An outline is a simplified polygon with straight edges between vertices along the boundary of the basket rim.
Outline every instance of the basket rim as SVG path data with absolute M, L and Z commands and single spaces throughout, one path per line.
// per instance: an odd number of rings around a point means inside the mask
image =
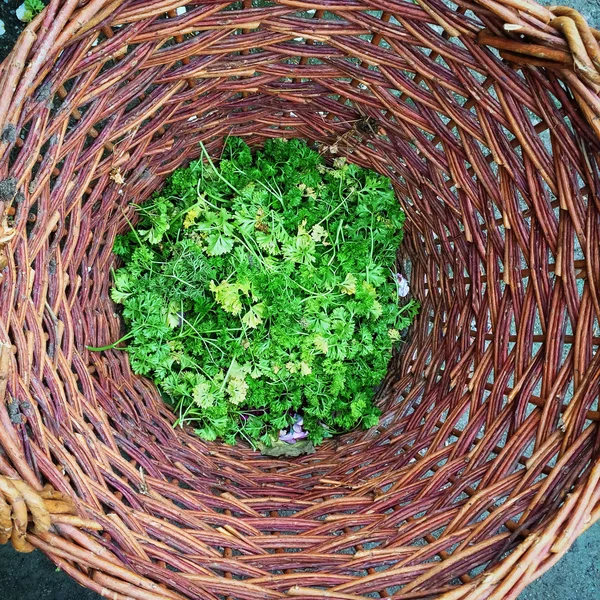
M 21 501 L 33 518 L 36 528 L 11 525 L 9 537 L 14 534 L 15 546 L 22 550 L 40 549 L 79 582 L 99 592 L 106 585 L 115 593 L 167 600 L 183 600 L 187 597 L 173 590 L 159 587 L 148 573 L 138 573 L 117 557 L 97 558 L 107 551 L 88 530 L 97 529 L 103 525 L 87 518 L 87 514 L 60 516 L 59 506 L 51 503 L 55 490 L 43 486 L 31 464 L 31 457 L 25 457 L 20 440 L 2 402 L 7 395 L 7 385 L 12 384 L 14 364 L 11 337 L 4 323 L 0 321 L 0 448 L 0 478 L 6 487 L 0 486 L 0 510 L 3 498 L 12 511 L 22 510 Z M 515 64 L 543 67 L 556 75 L 571 91 L 590 130 L 600 140 L 600 32 L 590 27 L 579 13 L 567 7 L 544 7 L 532 0 L 475 0 L 486 15 L 503 23 L 502 29 L 483 28 L 475 34 L 462 26 L 459 18 L 449 22 L 435 1 L 414 0 L 450 37 L 470 34 L 479 44 L 498 50 L 501 57 Z M 600 519 L 600 462 L 589 467 L 575 489 L 541 530 L 532 532 L 490 570 L 451 590 L 441 591 L 437 597 L 441 600 L 515 599 L 525 587 L 555 564 L 583 531 Z M 79 40 L 125 4 L 124 0 L 92 0 L 84 4 L 73 0 L 51 0 L 50 5 L 26 27 L 10 55 L 0 66 L 0 157 L 16 131 L 24 104 L 49 72 L 48 56 Z M 119 14 L 117 25 L 137 23 L 140 31 L 150 20 L 176 8 L 176 3 L 165 0 L 151 5 L 130 3 Z M 217 586 L 215 593 L 265 594 L 267 598 L 288 595 L 306 597 L 319 595 L 317 588 L 293 585 L 283 593 L 232 579 L 229 588 L 220 589 L 212 580 L 203 583 Z M 352 10 L 365 8 L 360 0 L 332 0 L 326 3 L 297 2 L 306 10 Z M 6 219 L 11 203 L 0 197 L 0 249 L 10 248 L 14 234 Z M 85 575 L 71 563 L 76 556 L 95 571 L 95 577 Z M 413 579 L 403 590 L 401 597 L 418 587 L 424 576 Z M 337 591 L 333 597 L 356 600 L 362 596 Z M 294 0 L 275 0 L 276 5 L 295 6 Z M 448 568 L 454 558 L 447 558 L 437 570 Z M 174 85 L 168 94 L 179 93 L 184 86 Z M 516 40 L 515 35 L 524 32 L 529 41 Z M 373 1 L 367 4 L 371 7 L 387 4 Z M 124 163 L 131 157 L 125 154 L 118 159 Z M 125 538 L 128 525 L 120 523 Z M 477 494 L 472 499 L 475 503 L 481 497 Z M 481 499 L 490 492 L 482 490 Z M 166 96 L 157 100 L 164 103 Z

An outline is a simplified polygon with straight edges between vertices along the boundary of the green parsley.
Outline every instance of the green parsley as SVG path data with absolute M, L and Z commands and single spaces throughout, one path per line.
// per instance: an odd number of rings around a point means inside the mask
M 39 14 L 45 7 L 45 3 L 41 0 L 24 0 L 24 11 L 22 19 L 25 22 L 29 22 Z
M 124 338 L 134 372 L 152 378 L 178 416 L 178 424 L 191 424 L 204 440 L 243 441 L 265 448 L 278 443 L 278 435 L 300 423 L 313 445 L 334 434 L 377 424 L 380 413 L 372 399 L 385 374 L 394 346 L 417 313 L 418 303 L 400 299 L 394 267 L 397 247 L 401 241 L 404 217 L 387 178 L 337 158 L 332 168 L 302 141 L 271 140 L 254 155 L 241 139 L 229 139 L 216 167 L 202 146 L 203 157 L 171 175 L 163 190 L 138 209 L 141 218 L 136 229 L 116 238 L 113 251 L 125 261 L 114 275 L 113 300 L 121 305 L 129 332 Z

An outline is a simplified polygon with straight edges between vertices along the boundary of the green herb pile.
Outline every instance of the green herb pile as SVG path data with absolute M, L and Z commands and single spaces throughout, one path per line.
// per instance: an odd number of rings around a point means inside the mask
M 376 424 L 380 413 L 371 399 L 384 376 L 394 346 L 419 309 L 415 301 L 400 302 L 394 270 L 395 252 L 401 240 L 404 217 L 387 178 L 337 159 L 332 169 L 324 165 L 322 157 L 301 141 L 272 140 L 255 155 L 241 139 L 229 139 L 217 167 L 203 150 L 203 159 L 173 173 L 163 190 L 139 208 L 140 220 L 137 228 L 116 239 L 114 250 L 126 264 L 114 274 L 113 300 L 121 305 L 130 332 L 116 344 L 127 339 L 130 361 L 134 372 L 151 377 L 177 413 L 179 423 L 193 424 L 198 435 L 207 440 L 220 438 L 229 444 L 241 439 L 267 447 L 278 441 L 279 433 L 297 426 L 314 444 L 333 434 Z

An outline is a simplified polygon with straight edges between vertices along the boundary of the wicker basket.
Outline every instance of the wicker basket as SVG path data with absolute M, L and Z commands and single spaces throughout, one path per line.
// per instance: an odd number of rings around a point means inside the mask
M 510 599 L 556 562 L 585 528 L 600 518 L 599 347 L 600 289 L 600 33 L 589 28 L 579 14 L 565 7 L 549 9 L 524 0 L 322 0 L 279 0 L 228 6 L 228 1 L 198 0 L 180 10 L 174 0 L 55 0 L 29 25 L 0 71 L 0 418 L 0 542 L 11 541 L 21 551 L 40 549 L 74 579 L 114 600 L 275 599 L 285 596 L 350 600 L 368 595 L 406 599 Z M 134 215 L 132 204 L 144 201 L 175 168 L 198 156 L 200 140 L 216 155 L 228 135 L 244 136 L 254 146 L 271 137 L 303 137 L 390 176 L 408 217 L 403 253 L 412 265 L 411 286 L 423 308 L 403 352 L 393 360 L 379 401 L 385 413 L 379 427 L 328 440 L 315 455 L 291 460 L 267 459 L 244 447 L 209 444 L 172 425 L 174 418 L 150 382 L 131 373 L 125 352 L 89 353 L 85 345 L 102 346 L 120 338 L 121 323 L 109 298 L 112 241 Z M 356 126 L 368 116 L 377 133 Z

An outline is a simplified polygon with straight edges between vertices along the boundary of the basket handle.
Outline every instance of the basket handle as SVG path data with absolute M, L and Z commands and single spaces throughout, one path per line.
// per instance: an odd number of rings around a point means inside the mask
M 577 10 L 564 6 L 544 7 L 530 0 L 475 0 L 483 7 L 493 13 L 503 21 L 502 29 L 495 31 L 484 29 L 477 36 L 478 43 L 498 49 L 501 57 L 515 64 L 542 67 L 556 71 L 569 86 L 583 113 L 599 138 L 600 135 L 600 31 L 591 27 Z
M 0 431 L 0 447 L 5 450 L 18 470 L 10 469 L 12 476 L 0 475 L 0 546 L 10 541 L 15 549 L 20 552 L 31 552 L 36 548 L 26 540 L 29 534 L 42 535 L 48 533 L 52 525 L 65 525 L 101 531 L 101 526 L 94 522 L 77 516 L 74 504 L 49 484 L 42 487 L 33 473 L 18 452 L 17 445 L 5 432 Z M 0 343 L 0 409 L 5 412 L 5 397 L 11 362 L 11 345 Z M 0 429 L 4 425 L 0 421 Z
M 15 549 L 20 552 L 31 552 L 36 548 L 26 539 L 31 533 L 42 536 L 50 531 L 52 525 L 67 525 L 95 530 L 102 530 L 101 526 L 92 521 L 78 517 L 75 513 L 75 506 L 59 492 L 48 485 L 38 492 L 20 479 L 15 479 L 0 475 L 0 544 L 4 544 L 10 541 Z

